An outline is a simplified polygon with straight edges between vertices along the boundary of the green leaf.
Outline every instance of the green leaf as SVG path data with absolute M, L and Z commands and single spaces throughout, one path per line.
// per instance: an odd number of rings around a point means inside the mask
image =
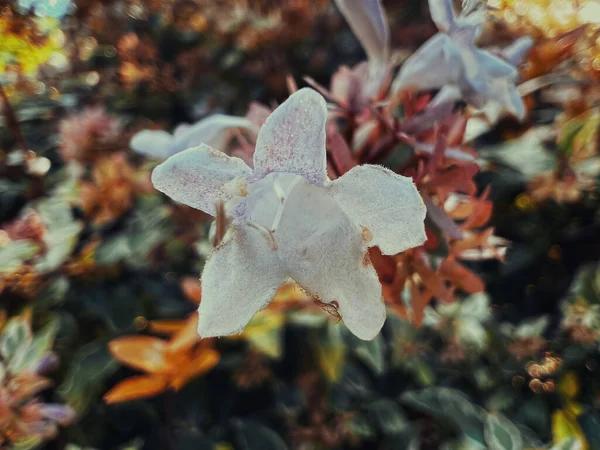
M 375 338 L 370 341 L 361 340 L 354 335 L 345 328 L 344 328 L 343 334 L 347 345 L 361 362 L 368 366 L 375 374 L 380 375 L 385 371 L 385 344 L 382 335 L 378 334 Z
M 63 382 L 58 389 L 59 394 L 68 401 L 66 402 L 77 411 L 81 416 L 93 402 L 97 401 L 98 394 L 104 390 L 103 382 L 118 369 L 119 365 L 112 357 L 107 347 L 107 342 L 96 341 L 86 345 L 75 355 Z
M 35 300 L 34 304 L 37 310 L 45 310 L 58 305 L 63 302 L 70 286 L 69 278 L 64 277 L 60 277 L 55 279 L 39 293 Z
M 40 448 L 43 442 L 41 438 L 28 438 L 28 439 L 17 442 L 13 444 L 10 448 L 13 450 L 31 450 L 35 449 Z
M 35 371 L 43 357 L 49 352 L 51 351 L 59 326 L 59 318 L 53 317 L 47 325 L 35 335 L 31 343 L 21 359 L 18 360 L 12 359 L 9 365 L 9 370 L 14 373 L 16 373 L 24 369 Z
M 369 414 L 377 424 L 384 435 L 392 435 L 400 433 L 411 427 L 408 420 L 396 403 L 389 399 L 380 399 L 370 404 L 368 407 Z
M 22 317 L 14 317 L 6 325 L 2 334 L 0 337 L 0 353 L 5 361 L 9 361 L 16 357 L 18 353 L 24 353 L 31 343 L 32 337 L 29 321 Z
M 572 155 L 573 149 L 573 144 L 575 139 L 586 123 L 580 119 L 573 119 L 564 124 L 561 130 L 561 137 L 557 142 L 557 146 L 561 152 L 568 156 Z
M 95 253 L 95 260 L 98 265 L 110 265 L 115 264 L 130 257 L 132 253 L 128 243 L 128 239 L 126 235 L 119 235 L 111 239 L 104 241 L 97 249 Z
M 271 312 L 267 310 L 263 310 L 256 314 L 245 329 L 243 334 L 249 343 L 251 347 L 266 356 L 273 359 L 280 359 L 282 355 L 282 345 L 284 320 L 283 315 Z
M 372 438 L 376 436 L 376 431 L 371 421 L 361 413 L 358 413 L 353 415 L 347 423 L 346 428 L 350 434 L 359 438 L 363 440 L 367 440 Z
M 405 404 L 418 410 L 429 414 L 434 417 L 447 420 L 454 424 L 464 435 L 470 439 L 483 444 L 485 440 L 484 435 L 484 421 L 486 414 L 485 410 L 471 403 L 467 397 L 461 392 L 454 389 L 442 387 L 431 387 L 420 391 L 410 391 L 403 394 L 399 399 Z
M 38 245 L 30 240 L 16 240 L 8 243 L 0 247 L 0 273 L 8 273 L 13 272 L 19 268 L 22 263 L 30 259 L 38 253 L 39 249 Z
M 499 413 L 487 414 L 485 425 L 485 440 L 491 450 L 523 450 L 523 443 L 519 429 L 503 415 Z
M 553 446 L 548 450 L 582 450 L 582 445 L 579 439 L 573 438 L 568 438 Z
M 41 256 L 36 264 L 36 269 L 40 272 L 46 272 L 51 271 L 61 266 L 71 254 L 78 241 L 79 235 L 84 226 L 79 222 L 72 222 L 70 223 L 61 225 L 60 228 L 50 229 L 45 235 L 44 240 L 47 246 L 47 250 L 45 254 Z
M 284 442 L 279 435 L 272 430 L 257 422 L 249 420 L 235 420 L 234 425 L 235 435 L 238 449 L 243 450 L 286 450 L 287 448 Z
M 317 344 L 317 355 L 320 368 L 329 381 L 334 382 L 338 381 L 342 373 L 344 366 L 346 350 L 342 334 L 342 327 L 330 321 L 324 329 L 319 334 Z
M 588 411 L 584 411 L 578 418 L 578 420 L 586 438 L 589 443 L 591 448 L 595 449 L 600 447 L 600 417 L 593 409 Z

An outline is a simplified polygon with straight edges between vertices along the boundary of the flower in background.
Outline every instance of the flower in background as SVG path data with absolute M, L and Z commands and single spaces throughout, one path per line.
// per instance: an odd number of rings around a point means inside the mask
M 144 191 L 144 176 L 131 166 L 124 155 L 120 153 L 115 154 L 101 158 L 94 165 L 92 169 L 92 182 L 80 181 L 80 196 L 78 200 L 86 215 L 97 225 L 101 225 L 109 223 L 120 217 L 132 207 L 136 195 Z
M 21 9 L 27 11 L 33 9 L 36 15 L 40 17 L 51 17 L 59 20 L 67 14 L 71 6 L 71 0 L 18 0 L 18 4 Z
M 32 334 L 29 319 L 25 316 L 11 318 L 6 325 L 0 337 L 0 355 L 2 359 L 0 363 L 0 441 L 1 447 L 23 444 L 38 445 L 42 442 L 56 437 L 59 426 L 67 426 L 75 420 L 75 413 L 70 407 L 57 403 L 46 403 L 41 400 L 40 393 L 51 387 L 53 383 L 43 375 L 57 363 L 56 355 L 50 351 L 58 328 L 57 322 L 52 322 L 35 335 Z
M 203 337 L 219 336 L 240 333 L 255 313 L 271 302 L 280 285 L 290 278 L 319 300 L 336 307 L 350 330 L 362 339 L 373 339 L 385 322 L 385 310 L 379 281 L 369 258 L 368 247 L 378 246 L 384 254 L 396 254 L 425 242 L 424 224 L 425 206 L 411 179 L 400 176 L 385 168 L 371 165 L 358 166 L 333 182 L 327 177 L 325 148 L 327 113 L 325 100 L 312 89 L 300 89 L 274 111 L 260 130 L 254 155 L 254 170 L 250 169 L 242 160 L 230 157 L 205 145 L 187 150 L 172 157 L 155 169 L 152 177 L 155 187 L 180 202 L 215 215 L 220 202 L 231 215 L 231 236 L 213 250 L 206 263 L 202 277 L 203 300 L 200 305 L 198 333 Z M 245 301 L 238 301 L 243 292 Z
M 447 102 L 462 99 L 476 107 L 483 108 L 490 101 L 500 104 L 499 108 L 515 114 L 521 119 L 525 110 L 521 98 L 516 90 L 515 84 L 517 72 L 512 61 L 508 61 L 489 52 L 478 48 L 475 44 L 483 29 L 484 13 L 481 9 L 475 11 L 465 10 L 458 17 L 453 8 L 453 0 L 429 0 L 430 11 L 433 19 L 440 31 L 405 61 L 392 85 L 392 91 L 397 94 L 403 91 L 417 90 L 424 91 L 442 89 L 434 103 L 443 101 Z M 527 42 L 518 42 L 518 51 L 510 52 L 520 56 Z
M 109 114 L 101 107 L 89 107 L 78 113 L 60 122 L 60 154 L 65 161 L 76 161 L 80 163 L 89 163 L 111 151 L 119 149 L 118 140 L 123 132 L 122 123 L 118 118 Z
M 203 143 L 217 149 L 224 151 L 235 133 L 244 130 L 255 136 L 258 131 L 250 120 L 245 118 L 220 114 L 214 114 L 192 125 L 184 124 L 177 126 L 172 134 L 162 130 L 143 130 L 134 135 L 130 143 L 131 149 L 140 154 L 160 159 L 165 159 L 189 148 L 197 146 Z

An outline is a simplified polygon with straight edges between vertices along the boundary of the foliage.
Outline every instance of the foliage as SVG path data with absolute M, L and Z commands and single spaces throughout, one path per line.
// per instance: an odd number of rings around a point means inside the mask
M 597 401 L 600 342 L 599 138 L 597 25 L 584 17 L 594 11 L 594 0 L 580 2 L 584 12 L 559 21 L 546 1 L 488 1 L 489 10 L 477 2 L 415 2 L 386 2 L 387 12 L 377 0 L 295 1 L 41 1 L 9 1 L 0 12 L 0 80 L 3 96 L 0 141 L 0 447 L 82 449 L 305 449 L 309 448 L 478 449 L 600 449 L 600 414 Z M 402 252 L 388 251 L 376 231 L 399 222 L 392 208 L 382 210 L 383 199 L 402 206 L 400 197 L 362 197 L 377 183 L 363 183 L 350 198 L 373 213 L 360 238 L 377 242 L 360 261 L 377 271 L 388 319 L 373 340 L 363 340 L 348 331 L 339 299 L 317 297 L 291 282 L 281 285 L 268 307 L 256 313 L 239 335 L 200 340 L 196 307 L 209 304 L 216 289 L 203 289 L 199 276 L 231 233 L 232 211 L 216 205 L 199 212 L 156 191 L 150 173 L 167 158 L 203 142 L 251 166 L 266 118 L 297 89 L 302 79 L 326 99 L 326 172 L 334 183 L 372 163 L 412 179 L 426 208 L 426 243 Z M 231 267 L 213 282 L 233 304 L 248 304 L 255 292 L 249 279 L 231 296 L 222 279 L 238 280 L 240 267 Z M 323 253 L 317 275 L 328 273 L 341 261 Z M 243 192 L 243 183 L 232 183 L 227 194 Z M 235 314 L 233 307 L 221 307 L 225 318 Z M 315 142 L 309 132 L 299 142 Z

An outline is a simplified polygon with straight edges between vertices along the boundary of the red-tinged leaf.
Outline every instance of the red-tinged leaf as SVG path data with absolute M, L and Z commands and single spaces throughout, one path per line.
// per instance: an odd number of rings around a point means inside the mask
M 493 203 L 487 200 L 490 190 L 489 185 L 483 193 L 480 198 L 473 201 L 473 208 L 471 213 L 467 219 L 463 224 L 461 228 L 466 229 L 480 228 L 487 224 L 493 211 Z
M 474 175 L 478 172 L 479 168 L 476 164 L 465 164 L 463 165 L 454 165 L 444 171 L 436 173 L 429 182 L 425 183 L 422 187 L 428 189 L 442 189 L 451 192 L 461 192 L 470 195 L 475 194 L 477 187 L 473 180 Z
M 459 146 L 463 143 L 467 125 L 468 121 L 468 117 L 466 115 L 457 113 L 450 116 L 444 123 L 447 128 L 447 137 L 449 146 Z
M 119 383 L 104 395 L 103 399 L 108 404 L 120 403 L 143 398 L 151 397 L 159 394 L 165 391 L 168 386 L 168 378 L 158 375 L 152 375 L 150 376 L 137 376 L 131 377 Z
M 358 164 L 350 148 L 342 136 L 334 127 L 329 127 L 327 135 L 327 149 L 334 165 L 337 173 L 340 176 L 347 172 Z
M 426 308 L 432 300 L 432 293 L 428 290 L 421 292 L 419 290 L 413 283 L 411 286 L 411 320 L 416 327 L 421 327 L 423 323 L 424 319 L 424 312 Z
M 481 279 L 474 273 L 452 258 L 448 258 L 441 264 L 440 271 L 440 275 L 455 284 L 461 289 L 469 294 L 481 292 L 485 289 L 485 285 Z
M 463 234 L 458 226 L 448 215 L 445 211 L 435 204 L 429 196 L 423 195 L 423 199 L 427 209 L 427 214 L 431 221 L 441 230 L 446 233 L 451 237 L 455 239 L 463 239 Z
M 127 336 L 112 340 L 109 344 L 109 349 L 112 355 L 118 360 L 124 364 L 136 369 L 142 370 L 151 373 L 169 373 L 176 369 L 166 358 L 167 343 L 159 338 L 148 336 Z
M 382 254 L 378 247 L 371 247 L 369 250 L 369 255 L 371 262 L 376 269 L 380 280 L 383 283 L 392 283 L 396 276 L 397 270 L 397 266 L 396 262 L 393 257 Z
M 429 267 L 426 264 L 422 259 L 415 259 L 413 262 L 413 267 L 421 279 L 422 282 L 426 289 L 430 291 L 434 297 L 436 297 L 445 302 L 451 302 L 453 299 L 453 294 L 451 289 L 447 287 L 443 278 Z

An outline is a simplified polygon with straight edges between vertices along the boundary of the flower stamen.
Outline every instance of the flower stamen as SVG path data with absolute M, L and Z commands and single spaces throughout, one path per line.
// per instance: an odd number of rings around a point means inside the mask
M 265 236 L 268 242 L 271 249 L 273 250 L 277 250 L 278 246 L 274 236 L 274 231 L 269 229 L 266 227 L 258 223 L 251 221 L 247 221 L 247 225 L 255 229 Z
M 279 204 L 275 213 L 274 220 L 270 230 L 273 234 L 277 229 L 281 220 L 284 209 L 288 199 L 297 183 L 303 178 L 299 176 L 297 176 L 291 181 L 288 192 L 286 193 L 279 183 L 279 179 L 276 178 L 273 185 L 275 192 L 280 200 L 280 204 Z

